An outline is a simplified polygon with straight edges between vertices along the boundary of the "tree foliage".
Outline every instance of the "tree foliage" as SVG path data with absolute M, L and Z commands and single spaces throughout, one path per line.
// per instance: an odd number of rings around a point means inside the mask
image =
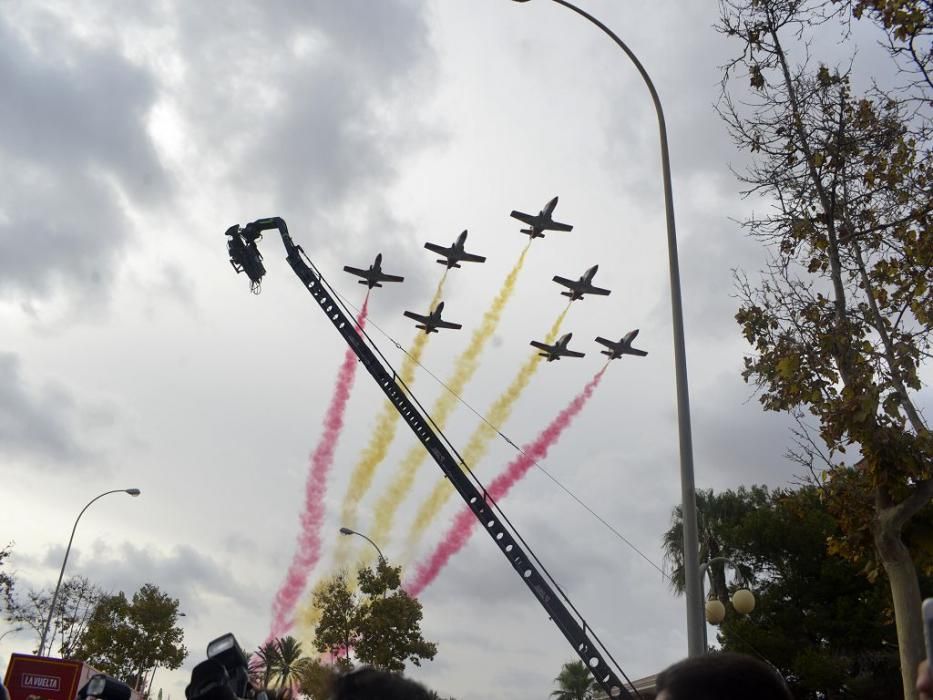
M 558 687 L 549 695 L 556 700 L 593 700 L 597 695 L 599 687 L 586 665 L 581 661 L 577 660 L 564 663 L 559 674 L 554 680 Z
M 827 447 L 809 452 L 810 464 L 827 479 L 826 500 L 841 529 L 833 550 L 857 562 L 869 561 L 868 573 L 885 573 L 891 588 L 906 688 L 922 655 L 917 572 L 901 533 L 933 498 L 933 439 L 916 402 L 922 386 L 920 367 L 930 357 L 933 322 L 933 237 L 930 233 L 932 166 L 927 102 L 920 108 L 903 92 L 884 93 L 876 86 L 864 94 L 855 94 L 849 70 L 809 63 L 807 45 L 815 26 L 833 26 L 845 4 L 799 0 L 722 0 L 721 31 L 739 42 L 739 56 L 726 67 L 725 84 L 744 73 L 753 91 L 740 102 L 725 93 L 720 111 L 739 147 L 753 152 L 754 162 L 742 178 L 751 192 L 767 196 L 774 204 L 770 213 L 746 221 L 747 230 L 770 248 L 773 258 L 758 282 L 739 277 L 741 305 L 736 317 L 754 353 L 745 358 L 744 378 L 758 386 L 761 403 L 770 411 L 801 411 L 815 420 L 818 436 L 811 444 Z M 848 450 L 860 454 L 857 470 L 846 468 L 843 455 Z M 894 6 L 879 2 L 855 4 L 866 9 Z M 801 60 L 794 64 L 790 48 L 799 49 Z M 865 497 L 856 503 L 848 497 L 855 492 Z
M 308 659 L 307 663 L 301 667 L 298 677 L 298 687 L 302 695 L 312 700 L 329 700 L 334 679 L 336 674 L 333 666 L 323 663 L 317 659 Z
M 800 700 L 841 697 L 866 699 L 887 696 L 900 682 L 890 591 L 882 581 L 869 581 L 851 561 L 827 553 L 827 539 L 839 534 L 838 525 L 826 507 L 819 486 L 809 485 L 797 490 L 768 492 L 764 487 L 704 494 L 704 507 L 721 513 L 710 535 L 729 559 L 748 573 L 741 582 L 734 579 L 726 585 L 725 598 L 739 586 L 750 586 L 758 602 L 751 616 L 737 615 L 730 605 L 718 638 L 724 649 L 763 655 L 781 671 Z M 668 536 L 679 527 L 680 513 L 675 508 L 672 527 L 665 536 L 665 548 L 682 547 Z M 724 599 L 711 576 L 711 595 Z
M 361 615 L 360 602 L 351 589 L 345 574 L 341 573 L 326 582 L 314 591 L 313 604 L 321 613 L 321 618 L 315 630 L 314 646 L 319 652 L 326 653 L 335 659 L 335 663 L 343 670 L 348 670 L 352 665 L 350 658 L 351 651 L 359 640 L 359 627 Z
M 134 686 L 142 687 L 148 675 L 157 666 L 172 669 L 178 668 L 188 653 L 183 644 L 183 630 L 178 624 L 178 600 L 163 593 L 154 584 L 144 584 L 129 601 L 123 592 L 105 597 L 99 603 L 89 623 L 78 652 L 89 664 Z
M 47 653 L 69 658 L 74 656 L 96 607 L 104 594 L 100 588 L 84 577 L 76 576 L 64 580 L 60 587 L 49 629 L 47 641 Z M 35 634 L 37 652 L 51 607 L 54 589 L 28 589 L 20 594 L 11 575 L 7 580 L 0 580 L 0 590 L 3 596 L 3 604 L 8 621 L 31 628 Z
M 408 662 L 420 667 L 421 659 L 433 659 L 437 651 L 436 643 L 425 641 L 419 628 L 423 614 L 421 603 L 401 589 L 401 568 L 390 566 L 382 558 L 374 568 L 363 567 L 358 570 L 358 592 L 352 592 L 345 575 L 340 575 L 329 581 L 314 594 L 314 604 L 321 612 L 321 619 L 315 631 L 315 648 L 341 659 L 344 667 L 350 666 L 350 651 L 354 651 L 358 660 L 384 670 L 402 672 Z

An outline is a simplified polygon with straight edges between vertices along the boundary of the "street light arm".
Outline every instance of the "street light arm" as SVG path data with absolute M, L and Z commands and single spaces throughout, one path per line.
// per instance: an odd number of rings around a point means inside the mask
M 381 550 L 375 542 L 367 536 L 361 533 L 355 533 L 362 537 L 370 543 L 376 550 L 378 554 L 380 562 L 385 563 L 386 561 Z
M 346 527 L 341 527 L 340 530 L 341 534 L 346 535 L 357 535 L 363 538 L 371 544 L 376 550 L 378 554 L 380 562 L 385 563 L 386 560 L 377 544 L 374 541 L 364 534 Z
M 674 343 L 681 479 L 685 592 L 687 615 L 688 655 L 695 656 L 705 653 L 705 625 L 701 611 L 702 601 L 701 579 L 698 575 L 698 536 L 693 457 L 682 306 L 668 141 L 663 109 L 656 89 L 645 68 L 627 45 L 603 23 L 582 9 L 565 0 L 552 0 L 590 21 L 612 39 L 633 63 L 647 86 L 656 110 L 659 130 L 667 231 Z
M 87 503 L 76 518 L 66 550 L 59 576 L 51 603 L 49 612 L 40 641 L 39 653 L 40 657 L 45 649 L 45 645 L 52 618 L 54 614 L 60 587 L 77 526 L 81 518 L 87 509 L 95 502 L 104 496 L 116 493 L 128 493 L 134 496 L 139 495 L 139 489 L 113 489 L 100 494 Z

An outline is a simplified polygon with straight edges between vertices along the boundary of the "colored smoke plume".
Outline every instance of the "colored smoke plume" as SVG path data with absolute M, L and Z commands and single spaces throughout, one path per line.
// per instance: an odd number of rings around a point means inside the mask
M 509 491 L 529 470 L 535 462 L 546 457 L 548 451 L 583 408 L 599 384 L 608 365 L 606 365 L 590 380 L 579 395 L 575 397 L 539 435 L 535 440 L 524 447 L 522 452 L 487 487 L 487 494 L 494 500 L 502 499 Z M 470 508 L 465 508 L 459 512 L 444 538 L 429 556 L 417 565 L 414 579 L 405 585 L 405 589 L 411 596 L 418 596 L 438 575 L 453 555 L 465 545 L 478 521 Z
M 515 404 L 535 373 L 543 357 L 536 351 L 520 369 L 511 383 L 497 399 L 486 413 L 486 421 L 480 423 L 469 439 L 462 453 L 463 462 L 473 469 L 486 454 L 491 441 L 509 418 Z M 419 540 L 441 510 L 454 491 L 448 480 L 444 479 L 437 482 L 433 490 L 422 504 L 406 539 L 409 552 L 413 551 Z M 544 341 L 548 344 L 554 344 L 563 322 L 570 308 L 569 303 L 552 325 Z
M 474 332 L 469 345 L 456 361 L 454 373 L 446 382 L 446 390 L 440 395 L 429 414 L 438 430 L 443 430 L 450 415 L 457 403 L 458 397 L 479 366 L 479 357 L 488 341 L 496 330 L 503 311 L 514 290 L 517 279 L 523 265 L 530 246 L 529 241 L 498 292 L 491 305 L 485 313 L 479 326 Z M 420 442 L 411 448 L 402 462 L 395 478 L 376 504 L 372 535 L 382 543 L 388 540 L 394 517 L 405 496 L 412 487 L 417 471 L 428 455 L 424 447 Z
M 337 377 L 332 398 L 324 418 L 324 431 L 310 459 L 310 470 L 306 479 L 304 510 L 300 517 L 300 530 L 296 549 L 290 566 L 273 602 L 273 617 L 269 637 L 273 638 L 281 636 L 292 626 L 292 611 L 307 582 L 308 575 L 320 558 L 321 545 L 320 530 L 324 517 L 327 477 L 334 460 L 334 454 L 344 421 L 344 415 L 358 364 L 356 354 L 348 346 Z M 357 327 L 361 330 L 365 327 L 369 297 L 368 292 L 356 321 Z
M 378 465 L 384 460 L 396 433 L 397 424 L 400 417 L 392 402 L 386 400 L 379 415 L 370 441 L 363 451 L 351 474 L 348 487 L 342 503 L 340 525 L 353 529 L 357 528 L 357 510 L 359 502 L 370 487 Z M 410 349 L 403 360 L 399 374 L 401 381 L 410 386 L 414 380 L 414 370 L 421 357 L 426 346 L 429 334 L 418 331 Z M 350 545 L 344 537 L 338 540 L 335 556 L 337 567 L 344 568 L 347 563 Z M 430 309 L 434 309 L 440 300 L 447 275 L 447 270 L 438 283 L 430 304 Z

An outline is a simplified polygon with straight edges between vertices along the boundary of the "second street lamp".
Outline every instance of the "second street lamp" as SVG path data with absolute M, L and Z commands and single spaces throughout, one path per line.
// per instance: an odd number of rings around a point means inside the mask
M 137 488 L 111 490 L 100 494 L 87 503 L 78 515 L 74 524 L 64 557 L 58 580 L 53 595 L 48 616 L 41 637 L 38 655 L 42 656 L 45 649 L 46 641 L 52 618 L 54 615 L 58 596 L 63 576 L 72 544 L 78 523 L 84 513 L 94 502 L 107 495 L 117 493 L 126 493 L 134 497 L 140 496 L 141 491 Z
M 380 549 L 373 540 L 364 534 L 342 526 L 339 531 L 343 535 L 357 535 L 368 541 L 376 550 L 378 554 L 380 563 L 385 563 L 386 561 Z
M 705 653 L 705 628 L 702 611 L 702 597 L 699 567 L 697 521 L 692 443 L 680 279 L 667 133 L 663 110 L 655 87 L 644 67 L 628 46 L 602 22 L 566 0 L 550 0 L 582 16 L 600 29 L 614 41 L 633 63 L 647 86 L 656 110 L 659 128 L 668 250 L 674 344 L 681 483 L 685 588 L 688 656 L 697 656 Z M 524 3 L 529 0 L 513 0 Z

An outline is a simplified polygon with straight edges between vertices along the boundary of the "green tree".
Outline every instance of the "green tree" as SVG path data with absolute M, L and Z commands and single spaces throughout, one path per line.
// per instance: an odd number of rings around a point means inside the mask
M 558 685 L 558 689 L 550 693 L 550 697 L 560 700 L 594 700 L 599 687 L 586 665 L 581 661 L 572 661 L 563 664 L 560 673 L 553 681 Z
M 321 612 L 321 619 L 315 631 L 315 648 L 341 659 L 341 667 L 349 667 L 351 649 L 359 660 L 385 670 L 403 671 L 407 662 L 420 665 L 422 659 L 433 659 L 437 651 L 437 644 L 424 640 L 419 626 L 423 615 L 421 603 L 401 589 L 401 570 L 380 559 L 375 568 L 363 567 L 358 570 L 358 592 L 351 591 L 345 575 L 340 575 L 329 581 L 314 594 L 314 604 Z
M 48 634 L 48 653 L 67 658 L 74 656 L 96 607 L 104 594 L 100 588 L 81 575 L 64 579 L 60 587 Z M 4 597 L 3 603 L 8 621 L 30 627 L 36 634 L 36 652 L 49 614 L 54 591 L 52 588 L 38 589 L 28 589 L 22 594 L 16 589 L 14 580 L 10 578 L 7 582 L 0 581 L 0 589 Z
M 163 593 L 155 585 L 146 583 L 128 600 L 123 592 L 105 597 L 99 603 L 84 635 L 78 654 L 93 666 L 138 688 L 143 688 L 150 673 L 158 666 L 170 669 L 178 668 L 188 653 L 183 644 L 183 630 L 178 624 L 178 600 Z
M 816 421 L 819 468 L 827 480 L 827 501 L 841 528 L 832 550 L 858 562 L 871 561 L 866 573 L 887 576 L 896 621 L 905 697 L 914 697 L 914 675 L 923 652 L 917 567 L 901 534 L 933 497 L 933 438 L 915 400 L 922 385 L 918 369 L 930 356 L 933 327 L 933 245 L 930 188 L 933 178 L 928 121 L 904 93 L 854 93 L 849 74 L 825 65 L 809 66 L 807 47 L 814 31 L 836 27 L 843 6 L 817 0 L 722 0 L 721 31 L 740 43 L 737 56 L 726 68 L 724 84 L 737 77 L 752 84 L 753 94 L 736 101 L 725 92 L 720 110 L 738 147 L 752 152 L 753 163 L 742 177 L 748 191 L 770 198 L 774 208 L 745 222 L 749 233 L 767 246 L 773 258 L 758 282 L 739 277 L 741 305 L 736 317 L 754 353 L 745 358 L 744 378 L 756 384 L 765 410 L 805 412 Z M 852 471 L 842 460 L 847 450 L 860 453 L 859 469 Z M 803 58 L 796 63 L 789 52 L 798 45 Z
M 330 654 L 341 669 L 348 670 L 352 665 L 350 658 L 351 651 L 359 641 L 360 604 L 357 597 L 350 588 L 346 575 L 341 573 L 316 589 L 313 595 L 313 604 L 321 613 L 321 618 L 315 630 L 314 646 L 320 652 Z
M 302 695 L 312 700 L 329 700 L 333 681 L 336 674 L 333 666 L 324 663 L 316 659 L 308 659 L 308 663 L 301 667 L 298 677 L 298 687 Z
M 437 644 L 424 640 L 420 628 L 423 615 L 421 603 L 401 588 L 401 567 L 390 567 L 384 559 L 380 559 L 375 568 L 361 568 L 358 573 L 359 589 L 366 597 L 361 605 L 361 613 L 359 625 L 359 641 L 356 648 L 357 657 L 363 662 L 386 670 L 403 672 L 407 661 L 419 667 L 422 659 L 432 660 L 437 652 Z
M 866 699 L 885 696 L 900 681 L 889 588 L 880 581 L 870 582 L 851 561 L 827 553 L 827 540 L 839 534 L 838 526 L 821 499 L 822 489 L 810 484 L 795 491 L 776 491 L 772 493 L 761 487 L 719 493 L 705 492 L 702 503 L 715 508 L 719 501 L 726 502 L 732 515 L 720 519 L 711 535 L 730 559 L 749 573 L 742 585 L 750 585 L 758 601 L 751 616 L 738 615 L 727 605 L 727 616 L 720 629 L 719 640 L 724 649 L 762 655 L 775 664 L 789 682 L 796 697 L 805 700 L 841 697 Z M 675 508 L 672 527 L 665 536 L 666 547 L 677 546 L 668 536 L 679 527 L 679 510 Z M 740 585 L 735 580 L 727 586 L 726 596 Z M 738 500 L 744 507 L 734 507 Z

